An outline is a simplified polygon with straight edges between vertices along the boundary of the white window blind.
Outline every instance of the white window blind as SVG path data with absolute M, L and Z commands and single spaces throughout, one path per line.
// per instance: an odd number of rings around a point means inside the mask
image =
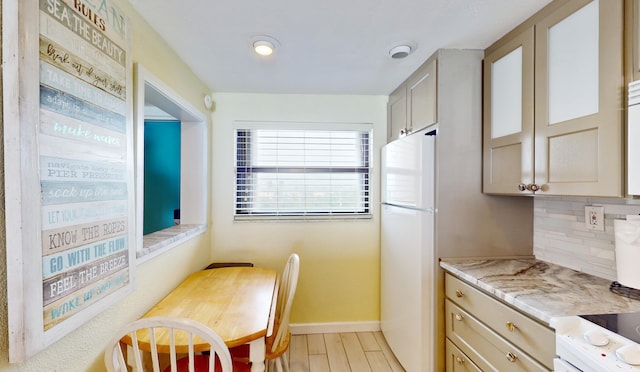
M 236 123 L 236 202 L 235 213 L 236 219 L 251 217 L 323 217 L 370 216 L 370 156 L 371 124 L 346 124 Z

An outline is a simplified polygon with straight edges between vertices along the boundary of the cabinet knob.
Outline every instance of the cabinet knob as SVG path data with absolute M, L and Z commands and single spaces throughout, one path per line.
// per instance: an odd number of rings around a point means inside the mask
M 462 321 L 464 317 L 463 316 L 462 314 L 455 314 L 455 319 L 459 321 Z
M 457 356 L 455 360 L 456 360 L 457 364 L 461 365 L 464 364 L 465 360 L 458 356 Z
M 509 362 L 514 363 L 516 362 L 518 358 L 517 357 L 514 353 L 510 352 L 509 351 L 506 355 L 506 358 Z
M 528 191 L 535 192 L 540 190 L 540 186 L 536 184 L 524 184 L 522 183 L 518 185 L 519 192 L 520 191 Z
M 460 290 L 457 290 L 455 291 L 456 297 L 460 298 L 463 297 L 464 293 Z
M 506 323 L 506 325 L 507 329 L 511 332 L 514 332 L 517 328 L 517 326 L 513 323 L 509 321 L 509 322 Z
M 412 131 L 412 129 L 410 128 L 402 128 L 399 133 L 400 137 L 406 136 L 410 134 Z

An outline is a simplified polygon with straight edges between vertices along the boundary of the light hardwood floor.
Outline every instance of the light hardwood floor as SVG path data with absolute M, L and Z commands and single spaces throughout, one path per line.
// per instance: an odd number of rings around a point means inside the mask
M 290 372 L 383 372 L 405 372 L 389 348 L 381 332 L 359 332 L 357 333 L 336 333 L 293 335 L 289 346 Z

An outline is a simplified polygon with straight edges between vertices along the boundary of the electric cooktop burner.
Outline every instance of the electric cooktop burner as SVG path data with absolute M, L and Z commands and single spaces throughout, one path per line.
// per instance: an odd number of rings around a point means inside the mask
M 585 315 L 580 315 L 580 317 L 585 319 L 610 331 L 616 333 L 637 343 L 640 343 L 640 313 L 621 313 L 619 314 L 607 314 Z

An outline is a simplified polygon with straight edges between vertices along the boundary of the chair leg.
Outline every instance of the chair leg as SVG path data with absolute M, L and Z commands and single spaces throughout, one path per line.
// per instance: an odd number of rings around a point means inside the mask
M 290 362 L 288 351 L 288 349 L 281 357 L 281 363 L 283 364 L 283 368 L 285 372 L 289 372 Z
M 267 361 L 266 362 L 266 372 L 270 372 L 277 371 L 276 362 L 276 360 L 269 360 Z

